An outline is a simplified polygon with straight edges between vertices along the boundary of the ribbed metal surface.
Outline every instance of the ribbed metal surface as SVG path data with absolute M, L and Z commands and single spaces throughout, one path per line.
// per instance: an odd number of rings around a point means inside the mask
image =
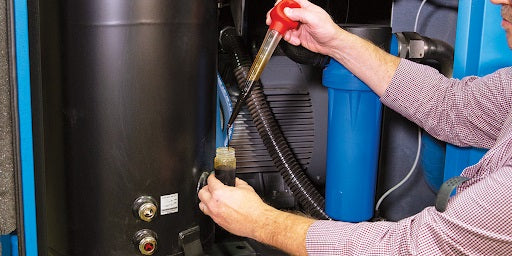
M 311 159 L 313 149 L 314 137 L 314 129 L 312 104 L 308 91 L 303 90 L 276 88 L 265 88 L 264 93 L 277 121 L 290 145 L 292 151 L 297 158 L 301 166 L 306 169 Z M 277 171 L 259 134 L 246 107 L 244 107 L 235 122 L 235 129 L 231 143 L 237 150 L 237 172 L 242 173 L 267 172 Z M 236 97 L 232 97 L 232 101 L 236 102 Z

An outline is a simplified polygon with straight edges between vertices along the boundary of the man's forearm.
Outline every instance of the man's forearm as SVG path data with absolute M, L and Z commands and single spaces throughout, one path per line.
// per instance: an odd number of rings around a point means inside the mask
M 380 96 L 382 96 L 390 82 L 399 64 L 400 60 L 399 58 L 384 51 L 368 41 L 341 29 L 340 28 L 339 35 L 340 40 L 337 40 L 335 45 L 331 46 L 332 51 L 329 55 L 345 66 L 348 69 L 355 75 L 369 86 L 376 93 Z
M 305 242 L 307 232 L 310 226 L 315 220 L 297 215 L 285 212 L 270 207 L 264 210 L 264 214 L 257 221 L 257 227 L 253 238 L 263 243 L 273 246 L 293 255 L 307 255 Z

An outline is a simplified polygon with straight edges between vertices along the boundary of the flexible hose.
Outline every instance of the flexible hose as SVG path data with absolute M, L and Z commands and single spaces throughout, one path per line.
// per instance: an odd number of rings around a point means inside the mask
M 291 150 L 282 132 L 275 119 L 266 99 L 259 81 L 256 81 L 253 89 L 246 103 L 261 138 L 267 150 L 273 161 L 274 165 L 279 171 L 285 182 L 301 205 L 306 213 L 318 219 L 330 219 L 328 215 L 324 212 L 324 207 L 325 201 L 323 197 L 316 189 L 305 174 Z M 243 48 L 243 44 L 241 38 L 236 33 L 235 27 L 227 27 L 221 31 L 220 39 L 222 47 L 231 53 L 234 64 L 234 72 L 239 85 L 243 86 L 251 65 L 251 58 Z
M 454 51 L 453 47 L 447 43 L 441 40 L 425 37 L 423 37 L 426 44 L 425 54 L 424 59 L 430 59 L 438 61 L 440 65 L 440 72 L 446 76 L 451 77 L 453 73 Z
M 310 65 L 315 67 L 319 67 L 323 68 L 330 62 L 330 57 L 328 56 L 313 52 L 307 49 L 302 46 L 295 46 L 284 41 L 280 43 L 281 48 L 287 57 L 296 62 L 301 64 Z
M 227 125 L 230 115 L 231 117 L 233 107 L 230 98 L 229 94 L 224 83 L 221 78 L 220 74 L 217 73 L 217 90 L 219 97 L 219 101 L 222 113 L 223 119 L 223 124 L 221 128 L 223 134 L 226 134 Z M 227 146 L 232 138 L 234 128 L 234 124 L 233 126 L 231 126 L 227 132 L 227 136 L 224 138 L 223 142 L 223 146 Z

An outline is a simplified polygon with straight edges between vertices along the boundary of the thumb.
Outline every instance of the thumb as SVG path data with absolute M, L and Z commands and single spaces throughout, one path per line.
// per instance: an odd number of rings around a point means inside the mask
M 297 21 L 301 23 L 307 23 L 306 18 L 306 13 L 304 9 L 302 8 L 293 8 L 285 7 L 284 10 L 283 9 L 285 15 L 290 19 L 294 21 Z
M 235 187 L 246 185 L 247 185 L 249 184 L 245 181 L 241 179 L 237 178 L 235 180 Z
M 208 187 L 209 185 L 210 190 L 215 190 L 223 186 L 225 186 L 222 182 L 215 177 L 215 173 L 213 171 L 208 178 L 207 181 Z

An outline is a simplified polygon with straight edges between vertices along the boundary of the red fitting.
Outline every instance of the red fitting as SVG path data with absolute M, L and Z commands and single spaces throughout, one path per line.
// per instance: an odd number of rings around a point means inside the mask
M 291 8 L 300 8 L 301 6 L 296 2 L 292 0 L 282 0 L 271 10 L 270 15 L 272 21 L 269 28 L 275 30 L 283 35 L 289 30 L 297 28 L 299 22 L 289 19 L 284 13 L 284 8 L 288 7 Z
M 154 245 L 148 242 L 148 244 L 147 242 L 144 246 L 144 249 L 148 252 L 149 252 L 153 251 L 154 247 Z

